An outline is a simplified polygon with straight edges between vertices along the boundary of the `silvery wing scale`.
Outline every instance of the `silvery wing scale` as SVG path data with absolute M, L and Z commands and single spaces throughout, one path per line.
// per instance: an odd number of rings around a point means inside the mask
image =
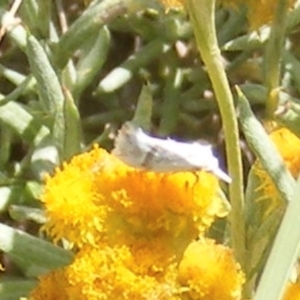
M 142 129 L 137 127 L 130 122 L 126 122 L 119 131 L 118 135 L 115 141 L 115 147 L 111 153 L 113 154 L 126 164 L 130 166 L 155 172 L 172 172 L 189 171 L 204 170 L 212 173 L 227 183 L 231 183 L 231 178 L 220 169 L 218 160 L 213 154 L 211 145 L 196 142 L 190 143 L 179 142 L 171 139 L 161 139 L 152 137 L 146 134 Z

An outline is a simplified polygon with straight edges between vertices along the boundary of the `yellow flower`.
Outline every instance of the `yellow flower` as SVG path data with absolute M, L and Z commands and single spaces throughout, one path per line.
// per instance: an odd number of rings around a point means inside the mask
M 187 289 L 188 299 L 215 300 L 236 300 L 241 299 L 242 284 L 244 283 L 244 276 L 239 266 L 235 261 L 232 251 L 228 248 L 222 245 L 217 245 L 211 240 L 201 240 L 190 244 L 186 250 L 183 258 L 179 266 L 179 282 Z
M 53 177 L 47 176 L 45 190 L 40 200 L 45 204 L 48 220 L 44 228 L 49 235 L 53 237 L 55 241 L 65 238 L 72 242 L 79 244 L 84 242 L 93 244 L 95 241 L 95 236 L 100 234 L 103 230 L 103 222 L 106 212 L 102 207 L 97 205 L 96 200 L 97 196 L 94 187 L 94 169 L 100 156 L 104 162 L 107 155 L 104 150 L 96 149 L 93 151 L 77 156 L 73 158 L 70 164 L 64 164 L 62 169 L 57 169 Z
M 298 282 L 294 283 L 289 283 L 286 290 L 283 300 L 300 300 L 300 283 Z
M 135 256 L 136 253 L 132 252 L 130 248 L 126 246 L 120 246 L 118 247 L 104 247 L 100 249 L 84 249 L 81 254 L 77 256 L 76 260 L 73 265 L 68 268 L 68 276 L 72 281 L 72 295 L 79 295 L 84 292 L 82 299 L 120 299 L 124 300 L 129 299 L 179 299 L 174 279 L 176 275 L 175 270 L 175 264 L 170 262 L 162 269 L 157 270 L 153 269 L 147 273 L 138 273 L 139 265 L 143 263 L 143 257 L 148 261 L 149 257 Z M 145 244 L 146 249 L 144 249 L 150 256 L 151 264 L 159 263 L 154 260 L 158 255 Z M 77 276 L 80 272 L 84 272 L 85 276 Z M 91 297 L 94 293 L 95 298 Z
M 217 179 L 211 174 L 204 172 L 191 173 L 187 172 L 168 174 L 148 172 L 134 169 L 127 166 L 104 150 L 96 147 L 92 151 L 74 157 L 69 164 L 64 164 L 63 169 L 57 169 L 53 177 L 47 177 L 45 190 L 41 199 L 44 203 L 49 221 L 45 224 L 44 230 L 57 241 L 64 238 L 80 247 L 85 244 L 95 245 L 108 239 L 116 239 L 124 234 L 147 235 L 181 236 L 189 238 L 188 242 L 209 227 L 216 216 L 222 214 L 224 210 L 223 200 L 218 196 L 219 188 Z
M 224 205 L 219 193 L 218 180 L 211 174 L 204 172 L 191 173 L 187 172 L 170 174 L 141 171 L 127 166 L 104 150 L 95 146 L 92 151 L 74 157 L 71 162 L 56 170 L 54 176 L 48 176 L 42 198 L 49 221 L 44 225 L 44 230 L 57 241 L 65 239 L 77 246 L 78 251 L 72 264 L 41 277 L 39 286 L 32 292 L 31 300 L 49 299 L 92 300 L 121 299 L 152 300 L 180 300 L 182 289 L 178 281 L 178 264 L 186 247 L 213 222 L 215 217 L 224 213 Z M 64 291 L 59 296 L 61 285 Z
M 30 292 L 29 300 L 65 300 L 69 299 L 67 293 L 66 288 L 68 284 L 67 280 L 65 276 L 64 271 L 63 269 L 58 269 L 42 276 L 39 278 L 39 282 L 36 288 L 32 290 L 31 294 Z
M 294 178 L 298 178 L 297 177 L 300 171 L 300 139 L 294 134 L 286 128 L 281 128 L 271 133 L 270 136 L 271 140 L 273 141 L 282 157 L 284 160 L 287 167 L 290 171 Z
M 174 256 L 171 245 L 166 248 L 166 243 L 159 238 L 151 240 L 144 239 L 132 240 L 126 244 L 121 242 L 112 246 L 103 244 L 98 247 L 84 246 L 76 255 L 72 264 L 63 268 L 51 272 L 41 277 L 38 286 L 32 291 L 29 300 L 108 300 L 112 299 L 121 300 L 175 300 L 190 299 L 213 300 L 240 300 L 241 288 L 244 278 L 238 265 L 234 260 L 232 253 L 228 248 L 216 244 L 211 240 L 203 240 L 191 243 L 186 250 L 183 257 Z
M 76 257 L 73 263 L 61 270 L 50 273 L 41 278 L 39 286 L 32 292 L 30 300 L 50 299 L 55 300 L 109 300 L 113 299 L 128 300 L 134 299 L 139 300 L 180 300 L 176 280 L 176 274 L 175 269 L 177 264 L 169 262 L 164 269 L 154 270 L 148 273 L 138 273 L 139 264 L 143 263 L 143 256 L 139 255 L 135 257 L 136 253 L 132 252 L 129 246 L 120 245 L 115 247 L 103 246 L 100 248 L 83 247 Z M 153 255 L 152 260 L 152 264 L 161 263 L 153 260 L 159 256 L 155 249 L 151 249 L 145 244 L 148 249 L 144 249 L 148 254 Z M 61 295 L 58 295 L 61 283 L 62 281 L 64 285 L 64 289 Z M 145 257 L 146 261 L 149 258 Z M 57 289 L 55 284 L 58 285 Z

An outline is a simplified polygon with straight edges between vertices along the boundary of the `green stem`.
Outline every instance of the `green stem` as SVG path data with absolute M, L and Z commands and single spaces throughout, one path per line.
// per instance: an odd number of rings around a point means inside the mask
M 268 98 L 266 104 L 266 112 L 268 117 L 272 118 L 273 114 L 277 107 L 279 99 L 278 93 L 272 93 L 273 90 L 278 88 L 280 84 L 281 70 L 281 61 L 285 35 L 286 27 L 286 19 L 288 8 L 288 0 L 279 0 L 277 4 L 276 12 L 273 21 L 270 36 L 267 45 L 264 60 L 264 65 L 265 83 L 268 89 Z
M 187 0 L 187 8 L 191 19 L 198 48 L 205 64 L 213 86 L 216 96 L 222 119 L 226 143 L 227 157 L 229 172 L 233 180 L 229 188 L 232 207 L 231 218 L 231 242 L 236 256 L 242 267 L 245 262 L 245 231 L 244 208 L 243 181 L 242 165 L 239 141 L 238 126 L 235 114 L 233 99 L 222 61 L 220 50 L 218 46 L 215 29 L 214 10 L 215 12 L 215 1 L 211 0 Z

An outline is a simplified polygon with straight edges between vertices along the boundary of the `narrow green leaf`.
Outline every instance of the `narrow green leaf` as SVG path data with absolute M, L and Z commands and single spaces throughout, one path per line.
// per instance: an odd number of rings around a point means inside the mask
M 77 80 L 74 92 L 75 98 L 78 98 L 82 92 L 94 78 L 98 74 L 106 59 L 109 48 L 110 37 L 110 33 L 108 29 L 104 26 L 102 30 L 98 33 L 97 31 L 97 36 L 89 40 L 88 45 L 85 45 L 82 49 L 81 58 L 76 66 L 77 70 Z
M 32 280 L 22 280 L 14 279 L 10 281 L 6 280 L 1 280 L 0 287 L 0 299 L 3 300 L 15 300 L 20 299 L 24 297 L 25 298 L 29 295 L 30 291 L 36 286 L 37 282 Z
M 290 51 L 286 50 L 283 53 L 282 57 L 283 59 L 284 67 L 290 74 L 295 85 L 296 90 L 297 88 L 298 94 L 300 91 L 300 80 L 299 76 L 300 68 L 300 63 L 299 61 Z
M 44 178 L 45 173 L 51 173 L 56 166 L 60 163 L 60 159 L 57 147 L 56 148 L 53 144 L 53 140 L 50 138 L 46 138 L 40 143 L 35 147 L 31 157 L 31 164 L 30 166 L 32 171 L 38 179 L 42 181 Z
M 22 21 L 29 27 L 30 32 L 34 33 L 37 36 L 41 36 L 47 39 L 49 36 L 49 32 L 50 20 L 52 9 L 52 1 L 36 0 L 26 0 L 21 7 L 20 12 L 22 17 Z
M 293 191 L 293 200 L 288 203 L 287 209 L 278 232 L 265 268 L 260 280 L 256 293 L 253 299 L 256 300 L 278 300 L 282 299 L 285 287 L 291 274 L 293 265 L 295 262 L 300 249 L 300 229 L 299 222 L 300 200 L 299 196 L 300 192 L 300 176 Z
M 247 141 L 249 145 L 252 149 L 269 175 L 281 196 L 287 201 L 292 201 L 293 190 L 295 186 L 295 181 L 285 165 L 280 155 L 276 149 L 274 144 L 272 143 L 260 122 L 256 119 L 246 98 L 242 93 L 239 88 L 237 88 L 239 104 L 238 102 L 239 118 L 240 122 Z
M 20 85 L 26 78 L 26 76 L 12 69 L 6 67 L 0 64 L 0 75 L 4 77 L 14 84 L 15 85 Z
M 151 92 L 150 87 L 149 85 L 144 85 L 142 89 L 140 94 L 135 112 L 134 117 L 132 120 L 133 123 L 147 131 L 149 131 L 151 126 L 151 122 L 152 112 L 153 101 Z
M 30 198 L 35 199 L 39 199 L 41 194 L 43 191 L 43 184 L 41 184 L 40 182 L 32 181 L 31 181 L 27 180 L 25 186 L 25 192 Z
M 17 185 L 11 185 L 9 186 L 1 186 L 0 189 L 0 212 L 7 212 L 8 207 L 13 203 L 14 203 L 18 202 L 22 195 L 23 190 L 23 186 Z
M 246 83 L 239 86 L 239 87 L 245 95 L 251 104 L 265 104 L 265 102 L 267 98 L 267 89 L 263 85 L 250 83 Z
M 241 36 L 237 37 L 237 38 L 225 43 L 222 47 L 222 50 L 227 51 L 237 51 L 252 50 L 260 48 L 264 43 L 266 43 L 270 35 L 270 28 L 268 27 L 264 27 L 256 31 L 252 31 L 246 35 Z
M 36 0 L 28 0 L 24 2 L 24 3 L 20 8 L 20 12 L 22 16 L 22 18 L 25 24 L 29 24 L 27 25 L 31 30 L 35 28 L 36 28 L 38 19 L 39 12 L 39 8 L 38 1 Z
M 27 44 L 27 54 L 31 69 L 37 81 L 40 97 L 41 103 L 43 104 L 45 111 L 49 112 L 49 114 L 54 114 L 58 112 L 61 108 L 63 106 L 64 98 L 60 83 L 58 78 L 51 64 L 45 51 L 42 46 L 36 38 L 32 35 L 28 35 Z
M 59 80 L 42 46 L 34 36 L 29 35 L 27 41 L 27 53 L 30 66 L 35 77 L 37 81 L 39 91 L 40 99 L 44 109 L 48 113 L 52 125 L 53 123 L 53 134 L 54 140 L 60 151 L 61 152 L 63 146 L 63 142 L 65 133 L 64 124 L 65 126 L 63 111 L 64 97 Z
M 64 116 L 65 124 L 65 134 L 64 138 L 63 157 L 64 160 L 67 160 L 80 151 L 81 135 L 81 128 L 80 117 L 78 109 L 74 102 L 74 100 L 70 92 L 66 89 L 64 90 L 65 94 Z
M 0 100 L 0 104 L 2 105 L 7 102 L 17 100 L 20 96 L 24 96 L 31 92 L 32 92 L 35 90 L 36 82 L 35 78 L 31 75 L 30 75 L 26 77 L 11 93 L 7 94 L 5 98 Z
M 85 11 L 72 25 L 66 33 L 61 38 L 57 46 L 57 52 L 55 56 L 57 64 L 61 68 L 63 68 L 74 51 L 78 49 L 82 45 L 82 41 L 86 39 L 86 37 L 91 36 L 94 32 L 98 31 L 101 27 L 117 17 L 126 13 L 133 13 L 145 7 L 149 7 L 152 3 L 145 0 L 103 0 L 91 5 Z
M 240 35 L 240 34 L 244 27 L 247 20 L 246 15 L 246 7 L 244 6 L 240 6 L 239 9 L 234 9 L 230 11 L 229 16 L 226 16 L 226 22 L 220 26 L 217 26 L 218 30 L 218 37 L 219 45 L 223 45 L 224 43 L 225 42 L 230 40 L 234 37 Z
M 161 113 L 161 120 L 159 128 L 159 132 L 161 136 L 168 136 L 173 130 L 177 123 L 178 118 L 179 114 L 179 109 L 181 97 L 180 96 L 180 90 L 183 78 L 182 70 L 177 67 L 175 68 L 171 68 L 171 72 L 165 86 L 164 93 L 164 101 Z
M 14 229 L 4 224 L 0 224 L 0 249 L 11 257 L 24 271 L 29 276 L 37 276 L 56 268 L 69 264 L 72 260 L 72 254 L 68 251 L 63 249 L 43 240 L 32 236 L 22 231 Z
M 10 156 L 11 152 L 12 140 L 13 139 L 11 130 L 8 128 L 4 126 L 1 128 L 0 135 L 0 141 L 1 139 L 0 148 L 0 154 L 1 152 L 0 159 L 0 170 L 4 168 L 4 167 L 9 161 Z
M 170 45 L 166 44 L 164 40 L 159 38 L 152 41 L 141 49 L 135 54 L 129 57 L 130 58 L 118 67 L 112 70 L 105 78 L 101 80 L 98 87 L 97 92 L 102 92 L 109 93 L 114 91 L 118 89 L 130 80 L 137 71 L 144 66 L 150 63 L 153 59 L 169 50 Z
M 23 206 L 11 205 L 9 208 L 9 212 L 10 216 L 12 219 L 20 222 L 25 222 L 23 221 L 29 220 L 33 221 L 39 224 L 43 224 L 46 222 L 46 218 L 43 210 L 42 209 L 27 207 L 29 206 Z
M 15 102 L 11 101 L 3 105 L 0 105 L 0 120 L 15 131 L 20 137 L 24 139 L 27 143 L 31 144 L 36 145 L 41 142 L 44 138 L 50 134 L 49 129 L 45 126 L 44 126 L 39 122 L 27 111 L 19 104 Z

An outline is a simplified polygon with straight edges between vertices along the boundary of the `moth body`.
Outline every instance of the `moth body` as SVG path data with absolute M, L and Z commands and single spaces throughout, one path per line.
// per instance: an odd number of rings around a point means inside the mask
M 203 170 L 211 172 L 224 181 L 229 183 L 231 182 L 231 178 L 219 168 L 219 163 L 217 158 L 213 155 L 212 146 L 208 144 L 200 143 L 196 142 L 190 143 L 179 142 L 171 139 L 161 139 L 149 136 L 141 129 L 128 122 L 121 127 L 115 142 L 115 147 L 111 153 L 128 165 L 137 168 L 144 169 L 155 172 L 171 172 L 190 171 Z

